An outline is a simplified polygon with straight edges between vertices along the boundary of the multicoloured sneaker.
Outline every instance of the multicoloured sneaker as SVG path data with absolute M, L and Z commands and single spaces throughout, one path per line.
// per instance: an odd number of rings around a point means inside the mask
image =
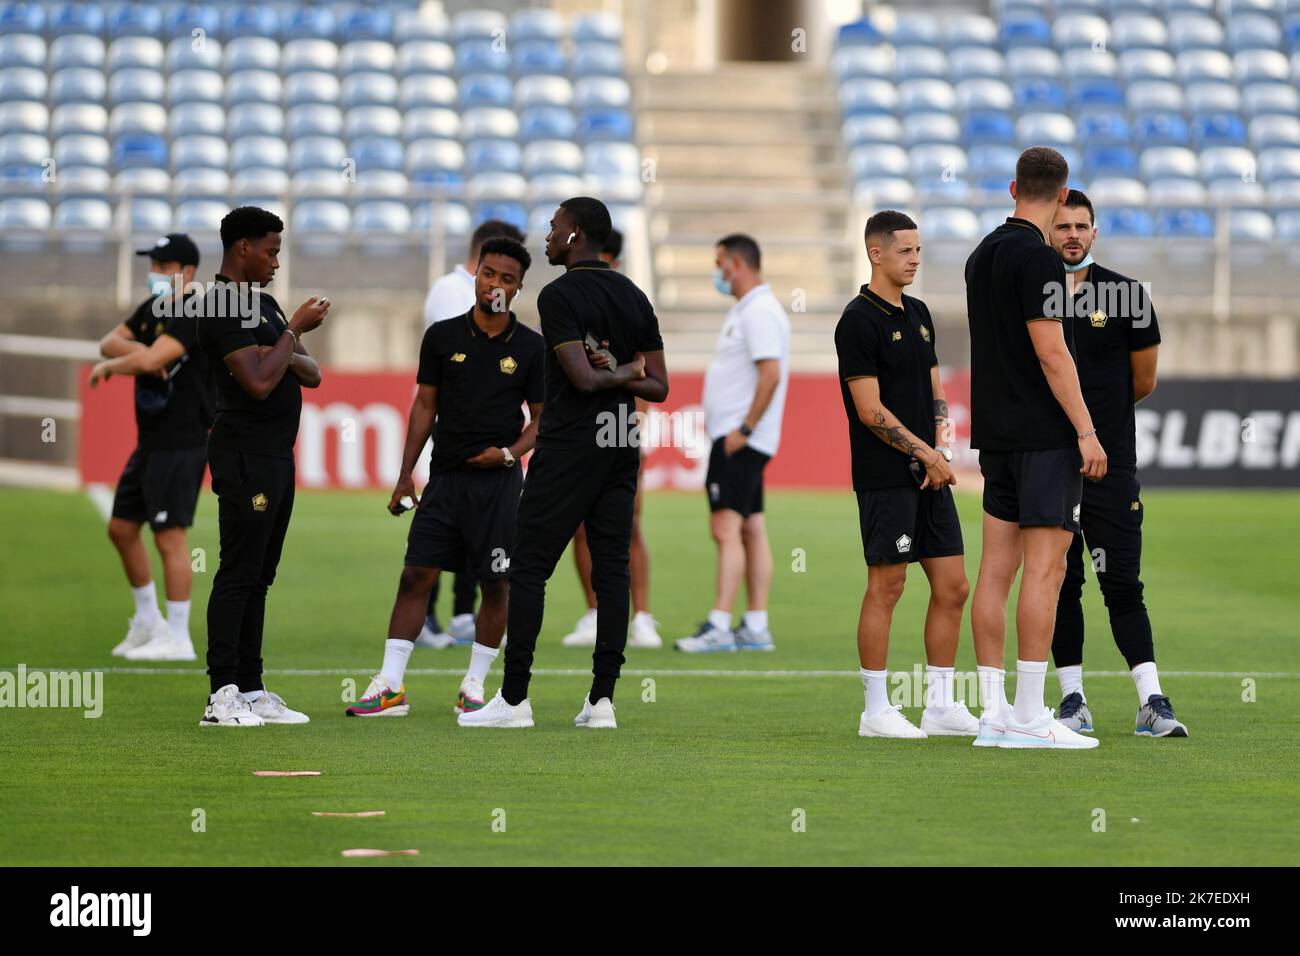
M 346 716 L 361 717 L 407 716 L 409 708 L 404 686 L 395 691 L 391 690 L 381 676 L 377 675 L 371 680 L 365 693 L 359 701 L 346 709 Z
M 476 711 L 482 708 L 485 704 L 484 695 L 484 688 L 482 683 L 467 679 L 462 684 L 458 692 L 458 699 L 453 711 L 457 714 Z
M 1135 726 L 1135 735 L 1155 737 L 1177 737 L 1184 738 L 1189 737 L 1187 727 L 1176 719 L 1170 700 L 1166 696 L 1152 694 L 1148 699 L 1147 703 L 1138 710 Z
M 1093 720 L 1089 709 L 1081 693 L 1073 692 L 1062 699 L 1056 719 L 1066 727 L 1077 732 L 1090 732 L 1094 730 Z

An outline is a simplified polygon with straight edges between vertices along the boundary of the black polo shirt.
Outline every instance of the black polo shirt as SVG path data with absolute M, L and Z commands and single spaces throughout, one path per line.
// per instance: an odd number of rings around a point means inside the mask
M 934 323 L 924 302 L 904 294 L 901 307 L 893 305 L 863 285 L 859 294 L 845 308 L 834 333 L 843 405 L 848 419 L 854 490 L 863 491 L 916 484 L 907 465 L 911 457 L 881 440 L 859 418 L 848 382 L 861 377 L 878 378 L 882 404 L 897 417 L 903 426 L 929 445 L 935 438 L 934 401 L 931 372 L 937 364 Z
M 209 446 L 273 457 L 292 458 L 298 429 L 302 402 L 300 381 L 288 368 L 278 384 L 265 399 L 259 400 L 248 394 L 239 384 L 224 362 L 226 356 L 247 348 L 276 345 L 289 323 L 273 296 L 261 290 L 255 296 L 226 277 L 218 275 L 203 300 L 203 310 L 198 320 L 198 340 L 212 366 L 216 385 L 216 412 L 209 439 Z
M 1077 433 L 1051 391 L 1030 337 L 1026 322 L 1045 318 L 1062 320 L 1066 312 L 1065 271 L 1059 256 L 1032 222 L 1012 217 L 982 240 L 967 261 L 965 269 L 971 349 L 972 447 L 992 451 L 1027 451 L 1077 447 Z M 1073 323 L 1062 324 L 1067 345 L 1073 355 Z
M 561 445 L 596 449 L 602 413 L 613 413 L 615 422 L 632 422 L 635 411 L 634 395 L 622 388 L 606 389 L 584 395 L 574 387 L 554 353 L 557 348 L 569 342 L 583 342 L 589 332 L 599 341 L 608 341 L 610 351 L 620 365 L 631 360 L 634 354 L 663 350 L 663 344 L 656 315 L 647 297 L 631 280 L 599 260 L 580 261 L 542 289 L 538 299 L 541 329 L 547 347 L 545 362 L 545 411 L 540 424 L 539 445 Z
M 1088 270 L 1088 280 L 1075 289 L 1073 316 L 1077 364 L 1084 398 L 1111 466 L 1136 467 L 1135 434 L 1135 405 L 1130 353 L 1158 345 L 1161 340 L 1156 315 L 1144 288 L 1135 280 L 1094 263 Z
M 164 334 L 176 338 L 187 351 L 168 368 L 166 378 L 150 375 L 135 375 L 135 417 L 138 433 L 138 446 L 144 450 L 168 450 L 197 448 L 205 444 L 215 405 L 214 384 L 206 356 L 197 346 L 197 308 L 184 306 L 197 301 L 197 293 L 193 293 L 176 306 L 173 299 L 152 297 L 141 303 L 124 323 L 137 341 L 149 348 Z
M 545 351 L 542 336 L 518 322 L 513 311 L 505 328 L 497 336 L 489 336 L 475 323 L 473 306 L 465 315 L 432 323 L 426 330 L 422 342 L 417 383 L 437 387 L 437 418 L 434 428 L 430 473 L 467 468 L 466 460 L 489 448 L 501 448 L 515 443 L 525 425 L 522 406 L 544 401 L 543 355 Z

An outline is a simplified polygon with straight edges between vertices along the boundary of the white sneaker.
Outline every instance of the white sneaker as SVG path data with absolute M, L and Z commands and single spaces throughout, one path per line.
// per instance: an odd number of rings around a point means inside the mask
M 703 621 L 694 635 L 675 640 L 674 647 L 679 651 L 691 653 L 734 652 L 738 649 L 733 630 L 717 628 L 707 621 Z
M 860 719 L 859 736 L 893 738 L 922 739 L 928 736 L 926 732 L 918 728 L 904 717 L 899 706 L 894 706 L 879 714 L 869 717 L 864 711 Z
M 162 661 L 196 661 L 196 654 L 192 642 L 188 635 L 184 638 L 175 638 L 168 627 L 164 633 L 139 646 L 128 649 L 123 656 L 129 660 Z
M 657 621 L 647 612 L 641 612 L 634 615 L 631 626 L 631 632 L 627 646 L 637 648 L 660 648 L 664 645 L 662 639 L 657 630 Z
M 970 713 L 963 701 L 958 701 L 953 704 L 940 707 L 926 707 L 923 712 L 920 726 L 927 734 L 935 736 L 978 736 L 981 722 Z
M 460 727 L 532 728 L 534 724 L 530 700 L 526 699 L 514 706 L 507 703 L 499 690 L 495 697 L 480 709 L 461 713 L 456 720 Z
M 279 694 L 265 690 L 256 700 L 251 702 L 251 710 L 266 724 L 304 724 L 310 722 L 309 715 L 289 709 Z
M 263 725 L 263 719 L 254 713 L 250 704 L 239 692 L 236 684 L 229 684 L 220 688 L 210 696 L 204 715 L 200 722 L 200 727 L 214 726 L 237 727 L 254 727 Z
M 431 629 L 426 622 L 419 635 L 414 642 L 415 646 L 434 649 L 443 649 L 456 646 L 456 639 L 446 632 L 436 632 Z
M 126 637 L 113 648 L 111 652 L 112 656 L 125 656 L 128 650 L 139 647 L 153 640 L 171 636 L 166 620 L 160 616 L 149 622 L 141 621 L 137 615 L 129 619 L 129 628 Z
M 999 712 L 986 707 L 979 718 L 976 738 L 973 742 L 973 746 L 978 747 L 993 748 L 998 747 L 1005 735 L 1005 727 L 1007 716 L 1007 712 Z
M 612 729 L 617 727 L 614 706 L 608 697 L 602 697 L 594 705 L 590 703 L 589 698 L 585 696 L 582 711 L 574 718 L 575 726 L 591 729 L 598 729 L 605 728 Z
M 1070 749 L 1090 749 L 1099 746 L 1099 740 L 1072 731 L 1053 718 L 1053 712 L 1045 706 L 1039 716 L 1028 724 L 1021 724 L 1016 721 L 1013 713 L 1007 717 L 1004 736 L 997 746 L 1008 749 L 1035 748 Z
M 589 609 L 578 621 L 573 632 L 564 637 L 561 642 L 563 646 L 573 647 L 578 646 L 594 646 L 596 642 L 597 628 L 597 609 Z

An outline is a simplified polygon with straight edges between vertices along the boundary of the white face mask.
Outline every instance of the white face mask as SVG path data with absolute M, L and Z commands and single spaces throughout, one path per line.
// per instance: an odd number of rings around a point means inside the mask
M 151 271 L 148 274 L 148 283 L 152 294 L 156 296 L 163 296 L 170 295 L 174 288 L 172 275 L 162 274 Z

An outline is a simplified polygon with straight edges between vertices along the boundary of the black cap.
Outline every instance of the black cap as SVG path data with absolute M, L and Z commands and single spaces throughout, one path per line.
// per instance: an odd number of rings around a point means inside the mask
M 187 234 L 169 234 L 159 238 L 152 247 L 135 251 L 137 255 L 148 256 L 156 262 L 178 262 L 183 266 L 198 266 L 200 259 L 198 247 Z

